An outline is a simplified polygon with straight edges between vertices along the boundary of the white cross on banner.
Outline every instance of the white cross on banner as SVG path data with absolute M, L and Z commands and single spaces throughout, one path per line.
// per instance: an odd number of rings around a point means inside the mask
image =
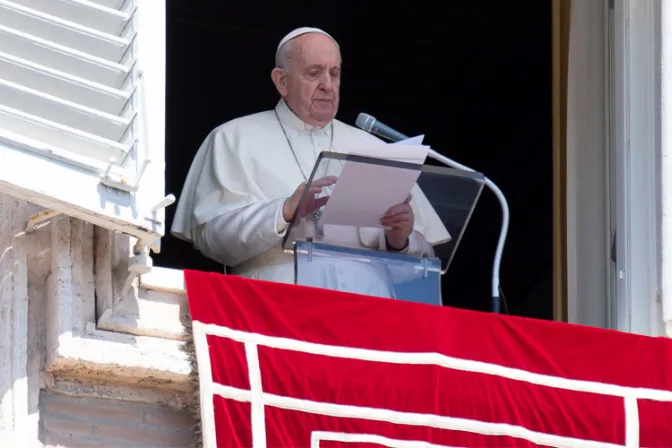
M 204 448 L 225 447 L 391 447 L 398 448 L 530 446 L 605 448 L 618 447 L 672 447 L 672 341 L 588 327 L 461 310 L 193 271 L 185 271 L 199 373 Z

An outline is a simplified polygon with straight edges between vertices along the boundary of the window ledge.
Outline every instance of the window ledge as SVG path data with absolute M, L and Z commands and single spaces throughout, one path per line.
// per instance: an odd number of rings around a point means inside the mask
M 140 277 L 140 287 L 149 290 L 167 292 L 186 295 L 186 289 L 184 277 L 184 272 L 181 270 L 166 268 L 155 267 L 147 274 L 145 274 Z
M 152 384 L 188 390 L 191 367 L 183 342 L 150 337 L 141 337 L 98 330 L 93 323 L 89 323 L 82 335 L 74 332 L 62 334 L 59 338 L 53 361 L 49 363 L 49 372 L 65 374 L 78 377 L 92 376 L 136 382 L 140 380 L 145 385 Z
M 188 308 L 183 272 L 179 270 L 163 268 L 153 268 L 150 273 L 140 276 L 139 286 L 119 303 L 115 307 L 106 309 L 98 319 L 98 329 L 137 335 L 176 340 L 184 340 L 185 325 L 189 319 Z
M 184 283 L 183 272 L 179 270 L 156 267 L 135 281 L 130 291 L 124 291 L 128 277 L 130 256 L 132 243 L 127 236 L 113 234 L 103 229 L 97 229 L 96 242 L 96 280 L 97 302 L 99 313 L 97 323 L 97 329 L 130 334 L 137 336 L 145 336 L 176 340 L 183 340 L 185 327 L 190 321 L 187 298 Z

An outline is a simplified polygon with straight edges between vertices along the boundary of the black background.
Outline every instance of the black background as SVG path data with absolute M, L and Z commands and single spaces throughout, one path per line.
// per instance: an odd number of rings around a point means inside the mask
M 426 134 L 426 142 L 438 151 L 485 174 L 501 187 L 510 204 L 511 225 L 503 260 L 501 280 L 511 314 L 552 319 L 552 243 L 551 0 L 449 0 L 437 2 L 346 1 L 330 2 L 198 0 L 168 0 L 167 95 L 167 190 L 178 195 L 198 146 L 212 128 L 233 118 L 273 108 L 278 98 L 270 79 L 277 43 L 288 31 L 303 25 L 323 28 L 338 40 L 344 58 L 339 119 L 353 125 L 358 112 L 367 112 L 408 135 Z M 500 208 L 494 196 L 485 189 L 444 283 L 444 301 L 447 305 L 478 310 L 489 310 L 491 269 L 501 221 Z M 187 244 L 167 235 L 162 245 L 162 253 L 154 257 L 155 264 L 170 267 L 221 271 L 221 267 L 200 255 Z M 175 206 L 168 208 L 168 228 L 171 224 Z

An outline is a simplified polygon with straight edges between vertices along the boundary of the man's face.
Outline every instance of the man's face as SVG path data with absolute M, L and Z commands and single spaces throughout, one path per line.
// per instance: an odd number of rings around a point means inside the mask
M 288 66 L 276 85 L 291 110 L 305 122 L 314 126 L 323 126 L 329 123 L 336 115 L 339 103 L 339 94 L 341 75 L 341 59 L 340 52 L 335 44 L 329 37 L 313 33 L 300 36 L 292 41 L 291 54 Z

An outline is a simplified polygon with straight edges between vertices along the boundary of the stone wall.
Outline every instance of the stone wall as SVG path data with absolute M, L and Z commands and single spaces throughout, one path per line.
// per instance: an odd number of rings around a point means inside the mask
M 46 447 L 80 448 L 89 447 L 128 448 L 183 448 L 192 446 L 194 422 L 190 416 L 167 405 L 158 403 L 147 404 L 99 398 L 80 397 L 63 395 L 46 390 L 41 393 L 40 399 L 42 439 Z
M 46 288 L 46 280 L 51 270 L 51 235 L 47 232 L 24 233 L 28 218 L 41 209 L 0 193 L 0 434 L 15 434 L 25 446 L 34 441 L 38 426 L 38 395 L 41 384 L 40 373 L 44 367 L 45 321 L 40 317 L 44 315 Z
M 181 326 L 178 312 L 146 314 L 147 325 L 160 324 L 172 331 L 138 331 L 134 334 L 98 328 L 97 313 L 100 303 L 96 301 L 115 274 L 123 282 L 127 270 L 101 261 L 106 251 L 95 249 L 108 234 L 88 223 L 60 215 L 31 231 L 25 231 L 28 219 L 43 209 L 0 193 L 0 447 L 61 446 L 66 448 L 83 446 L 136 447 L 185 447 L 193 445 L 193 421 L 177 409 L 186 409 L 194 394 L 194 386 L 189 380 L 191 366 L 178 333 Z M 169 310 L 182 310 L 185 305 L 175 304 L 155 290 L 146 301 Z M 127 298 L 134 299 L 138 294 L 131 292 Z

